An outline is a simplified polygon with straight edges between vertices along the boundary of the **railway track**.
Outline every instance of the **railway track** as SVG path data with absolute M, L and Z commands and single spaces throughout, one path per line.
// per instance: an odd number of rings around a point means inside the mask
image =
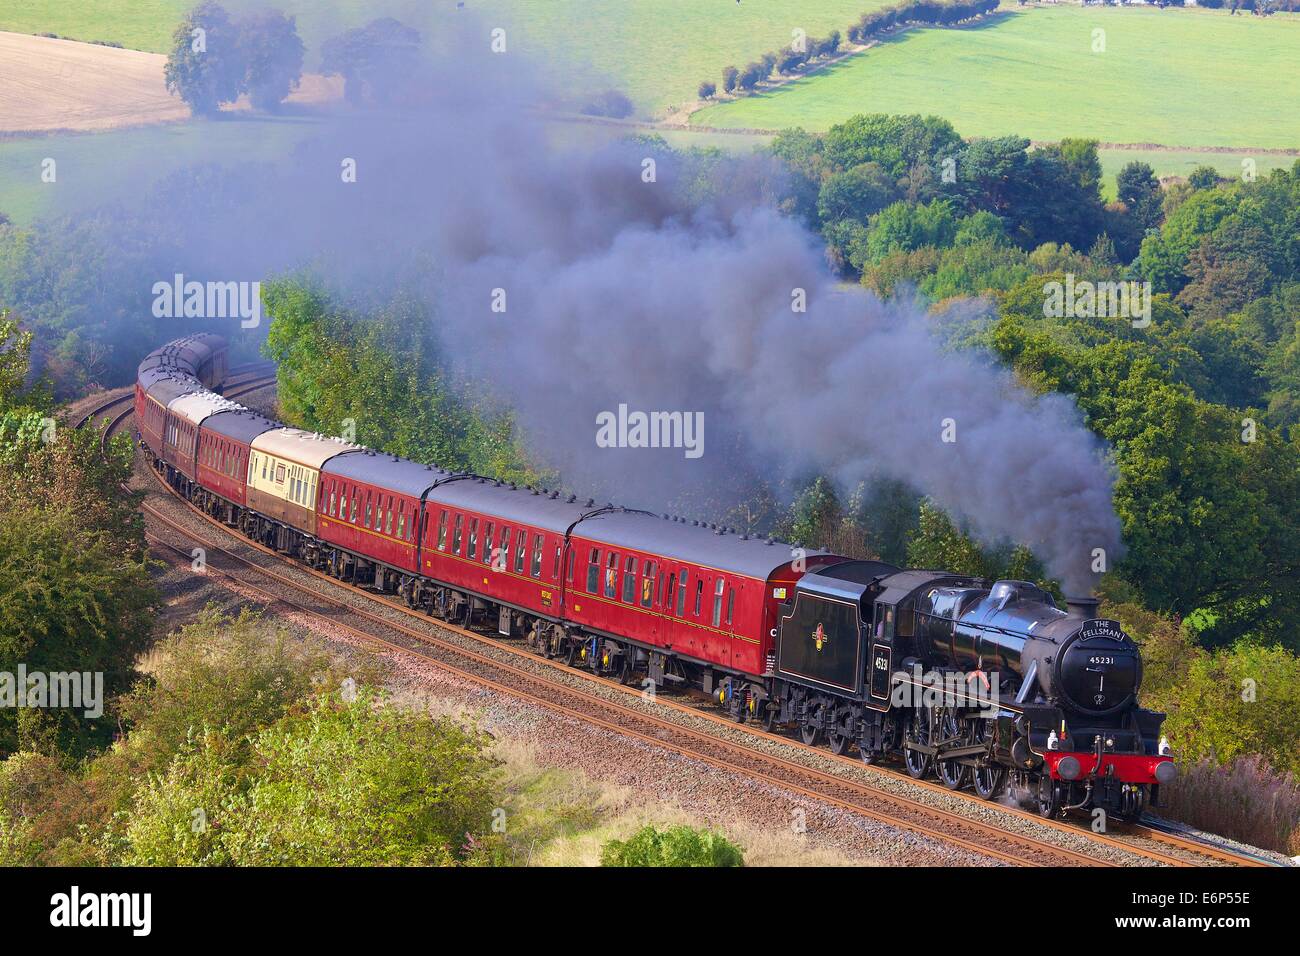
M 626 705 L 541 677 L 537 673 L 428 634 L 429 618 L 394 602 L 295 563 L 293 570 L 326 580 L 421 622 L 419 630 L 354 606 L 208 541 L 209 569 L 268 602 L 339 628 L 361 641 L 433 662 L 467 680 L 570 717 L 792 793 L 1004 863 L 1035 866 L 1117 864 L 1016 831 L 994 826 L 958 813 L 923 804 L 852 779 L 787 760 L 647 712 L 639 703 L 640 693 L 615 682 L 550 661 L 503 641 L 438 620 L 435 626 L 495 649 L 629 695 Z M 1115 848 L 1156 865 L 1189 866 L 1189 859 L 999 805 L 1011 821 L 1016 816 Z M 1175 835 L 1138 827 L 1142 838 L 1222 863 L 1267 865 Z M 726 717 L 659 696 L 655 704 L 735 729 L 739 727 Z M 745 732 L 861 769 L 858 761 L 832 755 L 776 735 L 744 727 Z M 225 393 L 232 398 L 261 389 L 274 380 L 251 374 L 230 382 Z M 248 571 L 308 598 L 315 606 L 288 599 L 247 580 Z M 156 521 L 192 542 L 194 533 L 148 502 L 142 507 Z M 178 563 L 190 564 L 190 552 L 150 532 L 148 540 Z M 955 798 L 964 796 L 885 768 L 871 768 Z M 134 411 L 129 407 L 115 416 L 104 434 L 105 442 Z M 282 561 L 276 552 L 240 537 L 239 543 Z M 121 403 L 121 398 L 106 402 L 82 421 L 87 421 Z M 229 535 L 226 525 L 192 508 L 191 512 Z M 181 497 L 155 474 L 161 486 L 176 498 Z

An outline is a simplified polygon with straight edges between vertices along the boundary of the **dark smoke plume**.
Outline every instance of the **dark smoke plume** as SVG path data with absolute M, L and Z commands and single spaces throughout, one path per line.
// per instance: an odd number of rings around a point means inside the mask
M 531 448 L 573 482 L 590 481 L 624 504 L 657 507 L 692 485 L 725 483 L 754 469 L 775 479 L 822 470 L 849 486 L 870 475 L 900 478 L 961 519 L 986 543 L 1013 540 L 1033 547 L 1070 591 L 1091 591 L 1093 549 L 1104 548 L 1108 564 L 1120 555 L 1119 524 L 1111 505 L 1113 477 L 1102 448 L 1065 396 L 1032 396 L 985 356 L 944 351 L 922 306 L 903 299 L 889 303 L 837 285 L 815 237 L 767 204 L 781 173 L 759 157 L 727 159 L 703 172 L 649 145 L 614 139 L 599 128 L 550 122 L 541 106 L 557 103 L 520 55 L 490 53 L 487 26 L 459 15 L 435 47 L 456 52 L 433 57 L 406 105 L 380 113 L 337 110 L 286 163 L 238 169 L 186 197 L 169 196 L 158 215 L 174 219 L 179 207 L 201 217 L 189 234 L 157 252 L 158 277 L 185 270 L 202 278 L 266 278 L 275 271 L 311 262 L 347 293 L 377 296 L 414 262 L 428 263 L 426 285 L 448 353 L 467 377 L 493 390 L 515 408 Z M 598 449 L 596 415 L 619 407 L 705 413 L 705 454 L 689 460 L 680 449 Z M 229 161 L 222 125 L 212 124 L 212 153 Z M 357 182 L 342 183 L 338 170 L 345 157 L 356 161 Z M 973 319 L 984 308 L 975 302 L 952 314 Z M 493 312 L 494 290 L 505 290 L 506 312 Z M 657 161 L 650 182 L 645 160 Z M 801 294 L 807 310 L 791 308 Z

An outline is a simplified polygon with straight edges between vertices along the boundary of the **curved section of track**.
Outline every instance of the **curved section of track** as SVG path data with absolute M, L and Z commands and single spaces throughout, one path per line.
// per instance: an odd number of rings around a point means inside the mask
M 206 542 L 210 569 L 275 605 L 327 622 L 360 640 L 432 662 L 472 682 L 529 701 L 553 711 L 805 797 L 1005 863 L 1017 865 L 1112 865 L 1116 864 L 1021 833 L 997 827 L 840 776 L 756 750 L 613 701 L 540 677 L 534 672 L 473 651 L 348 604 L 234 553 L 217 542 Z M 637 697 L 639 693 L 612 681 L 550 661 L 508 643 L 414 612 L 402 605 L 293 562 L 293 568 L 379 602 L 387 610 L 396 611 L 508 653 Z M 1156 865 L 1188 866 L 1190 860 L 1010 808 L 998 807 L 1012 817 L 1017 816 L 1119 849 Z M 1267 864 L 1184 838 L 1149 830 L 1141 836 L 1217 862 L 1263 865 Z M 274 379 L 251 374 L 227 384 L 226 395 L 232 399 L 267 387 Z M 248 572 L 305 596 L 325 609 L 290 600 L 247 581 Z M 728 718 L 660 697 L 656 704 L 735 728 Z M 190 540 L 194 533 L 146 501 L 141 507 L 156 521 Z M 190 553 L 149 533 L 150 543 L 188 564 Z M 134 413 L 130 406 L 114 417 L 104 433 L 104 442 Z M 804 746 L 786 738 L 746 728 L 750 734 L 794 747 Z M 282 555 L 237 535 L 240 544 L 283 561 Z M 190 506 L 191 513 L 230 535 L 228 526 Z M 823 759 L 841 760 L 859 769 L 858 761 L 805 747 Z M 83 418 L 83 424 L 121 403 L 117 397 Z M 959 797 L 938 785 L 907 778 L 907 782 Z M 153 472 L 161 487 L 189 506 L 180 495 Z M 364 630 L 343 619 L 358 618 L 368 625 Z M 902 775 L 883 767 L 872 770 L 898 777 Z M 213 567 L 213 555 L 231 567 Z M 389 634 L 374 633 L 369 626 Z

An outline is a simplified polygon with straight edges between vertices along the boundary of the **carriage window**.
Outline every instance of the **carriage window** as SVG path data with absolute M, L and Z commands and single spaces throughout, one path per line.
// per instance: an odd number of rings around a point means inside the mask
M 403 511 L 399 513 L 398 528 L 398 538 L 405 539 L 407 538 L 406 516 Z
M 663 605 L 667 610 L 671 612 L 673 603 L 673 598 L 676 579 L 676 574 L 670 571 L 666 573 L 666 589 L 664 597 Z
M 394 513 L 393 500 L 390 495 L 387 500 L 387 511 L 385 525 L 385 532 L 391 536 L 393 529 Z
M 285 480 L 285 466 L 282 464 L 276 464 L 274 474 L 275 475 L 274 479 L 277 484 L 282 484 Z
M 455 521 L 452 544 L 452 552 L 456 554 L 461 554 L 463 521 L 463 515 L 457 514 Z
M 676 613 L 680 617 L 685 615 L 685 606 L 687 595 L 688 571 L 683 569 L 679 574 Z
M 557 582 L 560 577 L 561 551 L 560 546 L 556 544 L 554 551 L 553 571 L 552 576 Z
M 544 537 L 540 534 L 535 534 L 534 536 L 532 560 L 531 565 L 531 575 L 536 578 L 540 578 L 543 557 L 544 545 Z
M 511 534 L 511 528 L 503 525 L 496 551 L 493 556 L 492 562 L 494 570 L 501 571 L 507 571 L 509 566 L 509 557 Z
M 491 564 L 492 545 L 494 528 L 494 522 L 487 522 L 485 528 L 483 539 L 483 557 L 484 563 Z
M 576 561 L 576 549 L 571 547 L 568 552 L 568 556 L 566 576 L 568 582 L 572 583 L 574 577 L 574 573 Z
M 596 548 L 591 548 L 590 555 L 587 579 L 587 591 L 594 594 L 598 593 L 600 570 L 600 551 Z
M 617 596 L 617 581 L 618 557 L 616 553 L 610 552 L 607 559 L 604 593 L 606 597 L 613 598 Z
M 721 622 L 723 593 L 725 589 L 725 580 L 720 577 L 716 580 L 715 587 L 715 592 L 712 619 L 712 625 L 717 628 Z
M 467 555 L 469 559 L 477 559 L 478 533 L 478 518 L 471 519 L 469 530 L 469 537 Z
M 373 505 L 368 492 L 365 515 L 364 526 L 372 529 Z
M 440 550 L 445 550 L 447 535 L 447 511 L 441 511 L 439 523 L 437 548 Z
M 527 547 L 527 532 L 522 529 L 518 531 L 516 542 L 516 549 L 514 571 L 519 574 L 523 573 L 525 558 Z
M 635 589 L 635 584 L 637 565 L 637 560 L 633 557 L 629 556 L 626 560 L 625 564 L 622 600 L 628 603 L 634 603 L 636 594 Z
M 649 561 L 645 564 L 644 575 L 642 582 L 641 603 L 644 607 L 651 607 L 653 602 L 654 590 L 656 583 L 656 578 L 657 570 L 655 562 Z
M 352 489 L 350 512 L 350 520 L 352 523 L 356 523 L 358 515 L 359 500 L 358 502 L 359 494 L 356 488 Z
M 336 500 L 335 493 L 331 490 L 329 508 L 329 514 L 332 516 L 337 514 L 336 509 Z
M 726 622 L 728 625 L 732 624 L 735 599 L 735 587 L 728 589 L 728 595 L 726 615 Z
M 701 610 L 703 585 L 704 583 L 702 578 L 698 578 L 696 582 L 696 587 L 693 613 L 695 617 L 699 617 Z

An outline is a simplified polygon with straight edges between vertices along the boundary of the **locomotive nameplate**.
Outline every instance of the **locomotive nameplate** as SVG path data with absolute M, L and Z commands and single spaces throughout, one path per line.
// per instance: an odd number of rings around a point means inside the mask
M 1119 622 L 1106 619 L 1094 619 L 1086 622 L 1082 625 L 1078 633 L 1079 638 L 1085 640 L 1096 638 L 1107 638 L 1118 642 L 1126 640 L 1127 636 Z

